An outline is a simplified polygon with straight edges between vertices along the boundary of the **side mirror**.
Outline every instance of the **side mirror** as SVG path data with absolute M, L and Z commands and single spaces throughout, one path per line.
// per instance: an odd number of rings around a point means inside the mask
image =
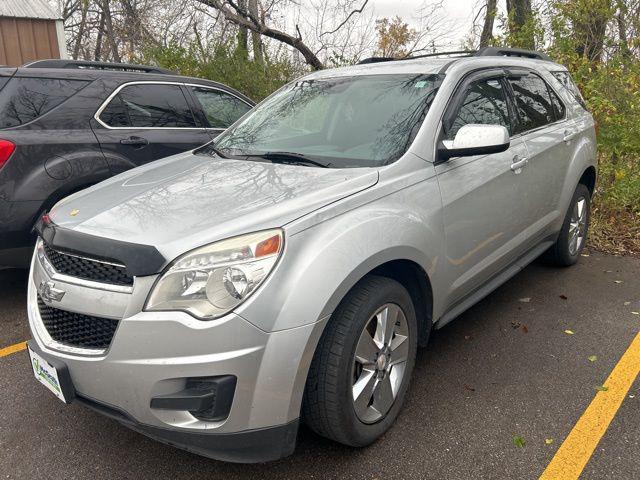
M 443 140 L 438 149 L 438 156 L 440 161 L 445 161 L 453 157 L 458 157 L 490 154 L 506 151 L 510 145 L 510 138 L 508 130 L 503 126 L 499 125 L 467 124 L 459 129 L 453 141 Z

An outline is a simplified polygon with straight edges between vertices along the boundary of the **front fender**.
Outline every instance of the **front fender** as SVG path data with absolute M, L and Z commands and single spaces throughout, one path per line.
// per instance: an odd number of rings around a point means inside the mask
M 286 331 L 305 333 L 301 345 L 280 345 L 277 356 L 270 359 L 269 366 L 279 371 L 291 371 L 293 361 L 295 373 L 282 391 L 288 392 L 287 419 L 298 418 L 309 368 L 322 334 L 335 308 L 353 286 L 370 271 L 383 264 L 395 260 L 409 260 L 421 266 L 431 279 L 436 279 L 443 239 L 441 225 L 441 204 L 436 179 L 433 177 L 401 190 L 287 236 L 285 231 L 285 245 L 283 255 L 278 265 L 253 298 L 235 312 L 263 330 L 273 332 Z M 432 281 L 433 299 L 443 298 L 442 289 L 437 281 Z M 434 303 L 434 313 L 441 307 Z
M 285 246 L 282 258 L 270 276 L 254 297 L 238 309 L 237 313 L 260 328 L 269 332 L 298 327 L 312 323 L 331 314 L 340 301 L 359 280 L 374 268 L 392 260 L 409 260 L 421 266 L 430 277 L 435 277 L 443 241 L 440 199 L 435 178 L 432 178 L 296 233 L 289 237 L 285 235 Z M 438 282 L 432 282 L 433 298 L 440 298 Z

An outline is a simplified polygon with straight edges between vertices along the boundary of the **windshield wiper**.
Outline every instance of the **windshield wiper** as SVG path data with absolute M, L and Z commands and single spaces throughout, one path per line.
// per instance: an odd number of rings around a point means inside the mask
M 208 147 L 208 149 L 214 153 L 219 157 L 224 158 L 222 159 L 227 159 L 230 157 L 229 156 L 225 154 L 213 144 L 213 141 Z
M 276 151 L 272 152 L 267 152 L 260 154 L 252 154 L 251 157 L 256 157 L 265 159 L 275 163 L 286 163 L 317 166 L 323 168 L 328 168 L 332 163 L 323 163 L 312 159 L 305 155 L 293 152 L 285 152 Z
M 199 155 L 204 155 L 213 156 L 212 153 L 219 157 L 227 159 L 231 157 L 227 154 L 223 153 L 219 148 L 217 148 L 213 141 L 202 146 L 194 150 L 193 153 Z

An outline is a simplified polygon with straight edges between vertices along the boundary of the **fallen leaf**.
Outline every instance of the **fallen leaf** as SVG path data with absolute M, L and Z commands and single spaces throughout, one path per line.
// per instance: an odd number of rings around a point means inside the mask
M 475 388 L 472 387 L 466 384 L 464 384 L 463 387 L 467 390 L 471 391 L 475 391 Z
M 610 389 L 609 388 L 603 385 L 599 385 L 595 387 L 596 390 L 602 392 L 606 392 Z
M 553 439 L 551 438 L 546 438 L 545 440 L 545 444 L 547 445 L 551 445 L 553 443 Z
M 597 360 L 597 356 L 595 355 L 591 355 L 593 356 L 589 356 L 588 359 L 591 362 L 596 362 Z
M 571 330 L 567 330 L 569 329 L 565 330 L 564 329 L 564 333 L 568 334 L 569 335 L 574 335 L 574 332 Z
M 566 300 L 569 298 L 566 295 L 562 294 L 558 296 L 560 297 L 558 298 L 564 299 L 562 300 Z
M 522 325 L 522 327 L 521 328 L 524 333 L 528 333 L 528 329 L 526 325 Z
M 517 300 L 520 302 L 525 303 L 529 303 L 531 300 L 531 298 L 529 297 L 524 297 Z
M 517 435 L 513 437 L 513 442 L 515 446 L 519 448 L 523 448 L 526 444 L 525 439 L 524 441 L 523 437 Z

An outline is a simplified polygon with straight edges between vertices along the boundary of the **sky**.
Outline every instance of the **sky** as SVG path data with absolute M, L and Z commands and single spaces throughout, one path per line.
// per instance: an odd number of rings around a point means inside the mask
M 477 4 L 477 0 L 443 0 L 443 5 L 446 15 L 455 28 L 449 33 L 450 38 L 449 42 L 452 48 L 459 48 L 460 45 L 468 35 L 470 31 Z M 377 17 L 392 17 L 397 15 L 401 17 L 412 26 L 417 27 L 415 17 L 418 10 L 426 3 L 428 4 L 437 3 L 438 0 L 370 0 L 370 4 Z

